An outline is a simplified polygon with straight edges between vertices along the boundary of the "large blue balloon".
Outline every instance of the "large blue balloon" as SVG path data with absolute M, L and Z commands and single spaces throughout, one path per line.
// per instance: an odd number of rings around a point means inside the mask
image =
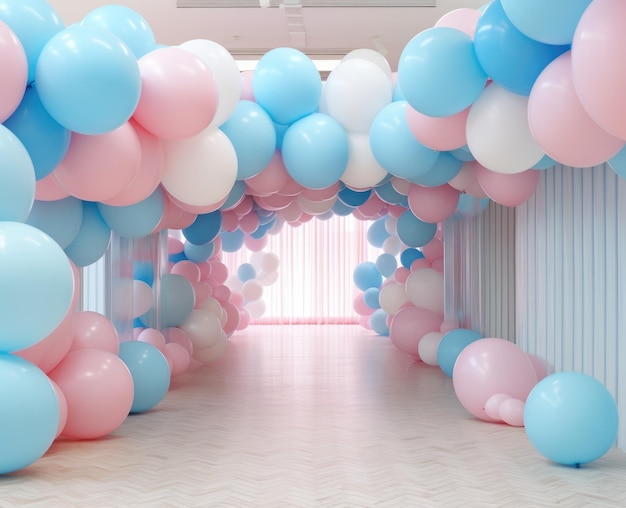
M 273 121 L 279 124 L 288 125 L 303 117 L 317 111 L 322 92 L 322 82 L 319 72 L 311 59 L 299 50 L 292 48 L 281 47 L 270 50 L 263 55 L 255 67 L 252 83 L 253 92 L 256 102 L 269 114 Z
M 241 180 L 255 176 L 263 170 L 269 163 L 274 155 L 276 148 L 276 132 L 272 120 L 264 109 L 255 102 L 244 100 L 240 100 L 229 118 L 220 128 L 230 140 L 236 152 L 238 165 L 237 174 L 237 179 Z
M 382 309 L 377 309 L 369 316 L 369 323 L 373 330 L 378 334 L 382 336 L 389 336 L 389 328 L 387 325 L 387 321 L 388 313 Z
M 31 159 L 26 149 L 17 136 L 0 123 L 0 221 L 16 221 L 21 222 L 27 219 L 30 212 L 35 198 L 36 182 L 35 173 Z
M 214 254 L 215 250 L 215 243 L 211 241 L 204 244 L 198 245 L 189 242 L 185 242 L 184 249 L 184 257 L 187 259 L 196 263 L 200 263 L 207 260 Z
M 380 288 L 382 281 L 382 277 L 377 268 L 375 263 L 367 261 L 358 264 L 353 273 L 353 280 L 358 289 L 365 291 L 370 288 Z
M 171 375 L 168 362 L 162 353 L 153 345 L 139 341 L 129 341 L 120 343 L 119 354 L 120 358 L 128 368 L 133 380 L 134 394 L 130 413 L 134 414 L 146 412 L 160 403 L 169 390 Z
M 165 274 L 161 277 L 160 286 L 160 302 L 159 316 L 160 320 L 159 327 L 162 329 L 180 325 L 186 321 L 193 311 L 195 304 L 195 293 L 193 287 L 189 281 L 182 276 L 175 274 Z
M 364 293 L 363 298 L 364 303 L 371 309 L 378 309 L 381 307 L 379 299 L 379 295 L 380 291 L 379 288 L 372 287 L 367 289 Z
M 440 153 L 421 144 L 411 132 L 406 117 L 407 102 L 392 102 L 380 110 L 372 122 L 369 135 L 370 144 L 374 157 L 381 166 L 392 175 L 411 181 L 429 171 L 434 165 Z
M 18 137 L 28 152 L 33 164 L 37 181 L 42 179 L 54 170 L 64 158 L 69 147 L 71 132 L 52 118 L 41 102 L 36 87 L 33 85 L 28 87 L 18 108 L 3 124 Z
M 199 214 L 191 225 L 183 229 L 182 232 L 183 236 L 190 242 L 196 245 L 201 245 L 213 241 L 220 232 L 222 224 L 222 215 L 220 211 L 216 211 L 204 214 Z
M 437 350 L 437 360 L 440 367 L 446 376 L 452 377 L 455 363 L 459 355 L 464 348 L 476 340 L 483 338 L 480 332 L 474 330 L 462 328 L 458 328 L 450 331 L 443 335 L 439 343 Z
M 99 7 L 89 12 L 83 19 L 81 23 L 83 25 L 101 28 L 107 30 L 115 35 L 125 43 L 133 53 L 137 59 L 157 48 L 155 37 L 147 21 L 137 12 L 125 6 L 121 5 L 110 4 Z
M 64 250 L 77 267 L 84 267 L 92 264 L 100 259 L 104 254 L 109 246 L 111 237 L 111 229 L 104 220 L 98 210 L 96 203 L 90 202 L 83 202 L 83 209 L 81 226 L 75 238 Z
M 132 116 L 138 103 L 141 90 L 141 78 L 138 63 L 130 49 L 117 37 L 104 29 L 79 25 L 74 25 L 53 36 L 41 52 L 36 69 L 36 81 L 41 102 L 53 118 L 60 124 L 68 129 L 82 134 L 93 135 L 109 132 L 121 126 Z
M 447 183 L 459 173 L 463 165 L 463 161 L 458 159 L 447 152 L 441 152 L 435 164 L 428 172 L 413 179 L 413 183 L 428 187 L 435 187 Z
M 474 42 L 478 59 L 481 65 L 493 81 L 510 91 L 517 94 L 528 96 L 536 79 L 545 67 L 558 56 L 571 48 L 566 45 L 557 46 L 541 43 L 522 34 L 509 20 L 504 11 L 500 0 L 493 0 L 479 18 L 476 28 Z
M 26 222 L 31 225 L 41 230 L 47 234 L 59 244 L 61 248 L 65 249 L 76 237 L 80 229 L 82 223 L 83 209 L 82 201 L 71 196 L 60 200 L 52 201 L 35 201 Z
M 3 0 L 0 5 L 0 20 L 5 22 L 17 36 L 25 50 L 28 63 L 28 82 L 32 82 L 35 78 L 36 65 L 42 49 L 52 37 L 63 30 L 65 26 L 58 14 L 46 0 Z
M 0 221 L 0 352 L 13 352 L 26 348 L 40 341 L 52 332 L 62 321 L 68 312 L 74 292 L 74 276 L 70 261 L 59 245 L 49 236 L 35 227 L 20 222 Z
M 406 45 L 401 54 L 398 66 L 398 83 L 408 103 L 416 110 L 428 116 L 439 117 L 449 116 L 460 112 L 468 107 L 480 96 L 487 80 L 487 75 L 476 57 L 473 40 L 462 31 L 447 27 L 434 27 L 421 32 Z
M 560 372 L 546 377 L 538 382 L 527 397 L 524 410 L 524 423 L 527 436 L 535 448 L 548 459 L 564 465 L 576 466 L 594 461 L 606 453 L 614 444 L 619 426 L 617 406 L 611 394 L 604 385 L 594 378 L 585 374 L 573 372 Z
M 398 236 L 403 243 L 409 247 L 422 247 L 431 241 L 435 236 L 437 229 L 437 224 L 423 222 L 408 210 L 399 216 L 397 223 L 397 232 Z
M 336 120 L 329 116 L 321 113 L 314 113 L 299 120 L 290 126 L 285 134 L 282 147 L 283 162 L 287 171 L 296 182 L 305 187 L 313 189 L 320 189 L 328 187 L 338 182 L 345 171 L 349 158 L 349 143 L 348 136 L 344 128 Z
M 400 260 L 403 267 L 409 269 L 414 261 L 418 259 L 422 259 L 426 256 L 419 250 L 414 248 L 407 248 L 401 252 L 400 256 Z
M 151 234 L 159 223 L 164 213 L 165 201 L 164 195 L 161 187 L 157 187 L 150 196 L 139 202 L 132 205 L 122 206 L 114 206 L 98 203 L 98 208 L 104 220 L 114 232 L 124 237 L 136 239 L 142 238 Z
M 386 228 L 386 224 L 387 218 L 383 216 L 383 218 L 373 221 L 368 228 L 367 233 L 367 238 L 369 244 L 375 247 L 382 248 L 384 244 L 385 240 L 391 236 Z
M 219 234 L 222 242 L 222 250 L 225 252 L 236 252 L 243 247 L 245 238 L 245 234 L 239 229 L 231 232 L 223 231 Z
M 4 475 L 24 468 L 35 462 L 49 449 L 55 438 L 59 425 L 60 413 L 58 399 L 49 379 L 41 370 L 31 363 L 19 357 L 8 354 L 0 354 L 0 405 L 2 412 L 0 423 L 0 474 Z

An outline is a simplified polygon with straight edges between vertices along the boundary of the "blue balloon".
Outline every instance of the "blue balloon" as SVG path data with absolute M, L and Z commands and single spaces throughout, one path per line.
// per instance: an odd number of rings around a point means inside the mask
M 503 10 L 513 25 L 522 33 L 532 39 L 546 44 L 559 45 L 571 44 L 578 23 L 582 15 L 592 0 L 501 0 Z
M 23 222 L 28 217 L 35 199 L 36 181 L 34 168 L 28 152 L 17 136 L 0 123 L 0 221 L 12 221 Z
M 145 261 L 133 260 L 133 279 L 137 280 L 142 281 L 151 286 L 153 285 L 154 281 L 155 265 L 150 261 Z
M 200 263 L 207 260 L 214 254 L 215 250 L 215 243 L 212 241 L 204 244 L 198 245 L 189 242 L 185 242 L 184 247 L 184 257 L 187 259 L 196 263 Z
M 289 127 L 289 125 L 279 124 L 275 122 L 273 122 L 276 135 L 276 147 L 277 149 L 282 151 L 282 147 L 285 133 Z
M 162 329 L 174 326 L 179 326 L 186 321 L 193 311 L 195 304 L 195 293 L 193 287 L 189 281 L 182 276 L 175 274 L 165 274 L 161 276 L 160 287 L 160 291 L 159 328 Z M 153 323 L 153 311 L 149 311 L 149 322 Z
M 23 469 L 38 460 L 51 446 L 55 438 L 59 426 L 60 412 L 58 400 L 54 389 L 47 376 L 33 364 L 17 356 L 6 354 L 0 354 L 0 407 L 2 407 L 2 417 L 0 421 L 0 470 L 2 475 Z
M 356 191 L 347 187 L 346 187 L 338 192 L 338 199 L 349 206 L 357 207 L 364 203 L 368 200 L 371 195 L 372 190 L 360 191 Z
M 341 216 L 347 216 L 354 212 L 355 208 L 346 204 L 339 200 L 337 200 L 331 209 L 334 215 Z
M 238 229 L 232 232 L 224 231 L 220 232 L 220 236 L 222 243 L 222 250 L 225 252 L 236 252 L 243 247 L 245 238 L 245 234 L 240 230 Z
M 273 49 L 265 53 L 258 62 L 255 68 L 252 81 L 253 94 L 257 103 L 267 112 L 274 122 L 284 125 L 288 125 L 316 111 L 318 107 L 322 92 L 322 81 L 318 70 L 312 60 L 302 52 L 293 48 L 282 47 Z
M 474 43 L 477 57 L 482 67 L 492 80 L 513 93 L 528 96 L 535 81 L 544 68 L 557 57 L 571 48 L 566 45 L 556 46 L 539 42 L 524 35 L 511 23 L 504 11 L 500 0 L 493 0 L 478 20 L 475 32 Z
M 395 256 L 389 253 L 383 253 L 378 256 L 375 263 L 377 268 L 379 272 L 382 276 L 387 278 L 392 276 L 397 268 L 397 261 Z
M 222 215 L 220 211 L 216 211 L 204 214 L 199 214 L 191 225 L 183 229 L 182 233 L 186 240 L 196 245 L 201 245 L 213 241 L 217 237 L 221 230 L 222 224 Z
M 603 384 L 594 378 L 585 374 L 574 372 L 560 372 L 548 376 L 538 382 L 528 395 L 524 408 L 524 422 L 526 434 L 534 447 L 547 458 L 559 464 L 577 466 L 591 462 L 603 456 L 614 444 L 619 427 L 618 410 L 612 395 Z
M 258 228 L 254 232 L 249 233 L 249 236 L 254 239 L 260 239 L 264 237 L 268 232 L 275 224 L 276 220 L 273 219 L 269 222 L 264 224 L 260 224 Z M 244 237 L 245 240 L 245 234 Z
M 400 260 L 403 267 L 407 269 L 410 269 L 413 262 L 418 259 L 422 259 L 426 256 L 419 250 L 415 248 L 407 248 L 401 252 L 400 256 Z
M 15 134 L 25 147 L 33 163 L 36 179 L 40 180 L 52 172 L 64 158 L 69 147 L 71 132 L 52 118 L 41 102 L 35 86 L 28 87 L 18 108 L 3 124 Z
M 137 12 L 125 6 L 121 5 L 110 4 L 99 7 L 89 12 L 81 21 L 81 25 L 101 28 L 107 30 L 115 35 L 125 43 L 133 53 L 136 59 L 138 59 L 157 48 L 155 37 L 147 21 Z
M 256 270 L 251 263 L 243 263 L 238 267 L 237 272 L 237 276 L 241 282 L 246 282 L 252 280 L 256 278 Z
M 368 243 L 375 247 L 382 248 L 384 244 L 385 240 L 391 236 L 386 227 L 386 217 L 382 218 L 372 222 L 368 228 L 367 235 Z
M 90 202 L 83 202 L 83 209 L 81 226 L 74 240 L 64 249 L 66 254 L 74 263 L 78 267 L 84 267 L 92 264 L 100 259 L 109 247 L 111 236 L 111 229 L 104 220 L 98 210 L 96 203 Z
M 65 249 L 76 237 L 80 229 L 82 222 L 83 208 L 82 201 L 71 196 L 69 197 L 55 201 L 35 201 L 26 222 L 27 223 L 41 230 L 47 234 L 59 244 L 61 248 Z
M 557 163 L 556 161 L 547 155 L 544 155 L 540 161 L 534 165 L 532 169 L 539 170 L 544 170 L 555 166 Z
M 276 148 L 276 132 L 272 120 L 265 110 L 255 102 L 244 100 L 240 100 L 228 120 L 219 127 L 230 140 L 236 152 L 238 165 L 237 174 L 237 180 L 241 180 L 255 176 L 263 170 L 269 163 L 274 155 Z
M 291 125 L 285 134 L 282 147 L 283 162 L 288 173 L 295 181 L 304 187 L 315 189 L 320 189 L 328 187 L 338 182 L 345 171 L 349 160 L 349 143 L 348 136 L 344 128 L 336 120 L 329 116 L 321 113 L 314 113 L 299 120 Z
M 120 358 L 128 368 L 133 380 L 134 394 L 130 412 L 132 414 L 143 413 L 153 408 L 161 402 L 169 390 L 171 375 L 168 362 L 164 356 L 156 347 L 148 343 L 134 340 L 120 343 L 119 354 Z
M 141 89 L 141 78 L 138 63 L 130 49 L 117 37 L 104 29 L 79 25 L 74 25 L 53 36 L 42 50 L 36 67 L 36 81 L 41 102 L 52 117 L 60 124 L 69 130 L 88 135 L 95 135 L 109 132 L 123 125 L 133 114 L 139 101 Z
M 371 149 L 376 161 L 387 171 L 392 175 L 410 180 L 428 172 L 434 165 L 440 153 L 421 144 L 411 132 L 406 117 L 407 102 L 392 102 L 381 109 L 372 122 L 369 135 Z
M 388 314 L 382 309 L 377 309 L 370 315 L 369 319 L 369 323 L 372 328 L 378 335 L 385 336 L 389 336 L 389 328 L 387 325 L 387 320 Z
M 477 59 L 472 38 L 460 30 L 447 27 L 435 27 L 423 31 L 411 39 L 401 53 L 398 65 L 398 82 L 408 102 L 415 110 L 432 117 L 444 117 L 458 113 L 470 106 L 481 94 L 487 81 L 487 75 Z
M 437 224 L 424 222 L 419 219 L 408 210 L 399 216 L 397 223 L 397 232 L 398 236 L 403 243 L 409 247 L 422 247 L 432 240 L 436 234 Z
M 461 193 L 459 197 L 459 201 L 457 205 L 457 213 L 467 216 L 474 216 L 479 214 L 486 209 L 489 204 L 491 200 L 488 198 L 483 198 L 479 199 L 474 197 L 469 194 Z
M 435 164 L 428 172 L 413 179 L 412 183 L 428 187 L 434 187 L 446 184 L 458 174 L 463 166 L 463 162 L 447 152 L 441 152 Z
M 475 158 L 466 144 L 465 146 L 458 149 L 453 150 L 449 152 L 452 156 L 463 162 L 469 162 L 475 160 Z
M 237 180 L 232 187 L 226 200 L 219 210 L 227 210 L 234 207 L 241 202 L 241 200 L 245 197 L 246 191 L 246 186 L 245 181 Z
M 5 22 L 17 36 L 25 51 L 28 63 L 28 83 L 34 82 L 36 66 L 42 49 L 52 37 L 63 30 L 65 26 L 58 14 L 46 0 L 4 0 L 0 9 L 0 20 Z
M 364 293 L 363 300 L 366 305 L 372 309 L 378 309 L 382 306 L 380 306 L 379 296 L 380 290 L 377 288 L 372 287 L 367 289 Z
M 365 291 L 370 288 L 375 288 L 379 289 L 382 283 L 382 277 L 376 266 L 373 262 L 366 261 L 358 264 L 353 273 L 353 280 L 358 289 Z
M 406 101 L 406 98 L 402 91 L 402 90 L 399 84 L 396 79 L 396 82 L 393 88 L 392 99 L 393 102 L 404 101 Z
M 452 377 L 455 363 L 462 350 L 468 345 L 477 340 L 483 338 L 479 331 L 463 328 L 459 328 L 450 331 L 443 335 L 439 343 L 437 350 L 437 360 L 440 367 L 446 376 Z
M 619 176 L 626 179 L 626 145 L 614 156 L 607 161 L 610 168 Z
M 407 200 L 407 196 L 402 194 L 398 192 L 390 181 L 389 181 L 375 187 L 374 189 L 379 198 L 386 203 L 394 205 L 403 203 Z
M 99 211 L 101 215 L 112 231 L 124 237 L 136 239 L 148 236 L 153 232 L 163 216 L 165 204 L 165 199 L 161 187 L 157 187 L 151 195 L 138 203 L 126 206 L 114 206 L 101 203 L 97 204 Z
M 70 307 L 74 291 L 74 278 L 72 266 L 62 249 L 51 237 L 35 227 L 20 222 L 0 221 L 0 352 L 11 352 L 30 347 L 46 337 L 62 322 Z

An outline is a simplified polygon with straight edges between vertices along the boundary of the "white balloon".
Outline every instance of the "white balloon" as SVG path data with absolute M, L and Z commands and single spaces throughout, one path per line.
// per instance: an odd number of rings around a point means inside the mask
M 153 301 L 153 295 L 151 286 L 140 280 L 133 280 L 133 317 L 137 317 L 142 315 L 149 311 L 152 307 Z
M 434 312 L 443 316 L 444 312 L 444 282 L 443 275 L 436 270 L 431 268 L 419 268 L 410 274 L 405 283 L 405 288 L 409 299 L 414 305 Z
M 204 349 L 212 346 L 218 341 L 223 330 L 220 320 L 211 311 L 200 309 L 194 309 L 188 319 L 179 327 L 188 334 L 193 344 L 194 358 L 196 349 Z
M 296 200 L 301 209 L 305 212 L 311 215 L 321 215 L 330 211 L 335 204 L 338 198 L 335 196 L 326 200 L 318 201 L 313 201 L 309 199 L 303 197 L 299 195 Z
M 209 296 L 199 305 L 200 309 L 208 311 L 215 315 L 216 317 L 221 318 L 222 312 L 222 307 L 220 303 L 215 297 Z
M 533 137 L 528 120 L 528 97 L 513 93 L 494 83 L 490 83 L 471 107 L 466 123 L 467 144 L 472 154 L 478 162 L 488 169 L 498 173 L 509 174 L 519 173 L 533 167 L 538 162 L 542 159 L 545 153 Z
M 263 286 L 269 286 L 271 285 L 278 280 L 279 275 L 278 271 L 273 271 L 275 272 L 265 273 L 261 274 L 257 279 L 258 282 Z
M 404 285 L 397 283 L 390 283 L 382 286 L 379 292 L 379 302 L 382 309 L 390 315 L 395 315 L 405 304 L 409 303 L 409 299 L 405 289 Z
M 384 55 L 377 51 L 367 48 L 360 48 L 351 51 L 343 57 L 342 62 L 352 59 L 363 59 L 375 64 L 381 69 L 390 80 L 392 79 L 392 72 L 391 67 Z
M 266 253 L 263 257 L 261 263 L 261 267 L 264 272 L 268 273 L 276 271 L 280 265 L 280 261 L 278 257 L 275 253 Z
M 243 294 L 247 302 L 251 302 L 259 300 L 263 295 L 263 287 L 259 281 L 255 279 L 252 279 L 245 282 L 243 288 Z
M 199 349 L 194 349 L 193 354 L 193 358 L 197 361 L 204 364 L 212 362 L 223 356 L 228 344 L 228 338 L 223 329 L 216 342 L 211 347 Z
M 432 366 L 438 366 L 437 350 L 443 334 L 439 332 L 427 332 L 420 340 L 418 344 L 418 353 L 423 362 Z
M 373 154 L 370 146 L 368 133 L 364 133 L 348 132 L 349 148 L 349 161 L 341 179 L 348 187 L 355 189 L 366 189 L 374 187 L 382 181 L 389 173 L 378 163 Z
M 244 305 L 244 308 L 249 312 L 251 319 L 257 319 L 263 316 L 266 309 L 265 302 L 261 299 L 249 302 Z
M 404 248 L 402 241 L 396 236 L 391 236 L 383 242 L 383 252 L 396 256 L 401 253 Z

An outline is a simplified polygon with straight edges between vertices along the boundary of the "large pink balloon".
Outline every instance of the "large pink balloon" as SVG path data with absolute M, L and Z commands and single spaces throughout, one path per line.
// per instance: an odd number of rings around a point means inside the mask
M 112 432 L 121 425 L 128 415 L 134 398 L 134 388 L 132 376 L 123 361 L 116 355 L 107 351 L 95 349 L 84 349 L 68 353 L 61 363 L 49 373 L 49 377 L 57 384 L 65 396 L 68 409 L 67 421 L 61 435 L 73 439 L 94 439 L 102 437 Z
M 509 174 L 496 173 L 485 168 L 480 168 L 476 173 L 478 181 L 481 187 L 490 198 L 495 202 L 504 206 L 513 207 L 519 206 L 528 200 L 535 192 L 540 175 L 540 171 L 530 169 L 521 173 Z
M 414 137 L 424 145 L 435 150 L 445 151 L 454 150 L 462 147 L 467 144 L 466 131 L 466 123 L 470 108 L 468 108 L 456 114 L 443 117 L 431 117 L 419 112 L 411 107 L 407 106 L 406 111 L 406 117 L 408 125 Z
M 119 351 L 119 337 L 116 329 L 112 322 L 105 316 L 95 311 L 82 311 L 74 314 L 72 321 L 73 341 L 70 348 L 70 352 L 82 349 L 94 348 L 110 352 L 117 355 Z
M 443 318 L 438 314 L 428 310 L 408 304 L 408 305 L 400 309 L 392 318 L 389 330 L 389 336 L 393 344 L 400 350 L 410 355 L 415 358 L 419 358 L 418 348 L 419 342 L 426 333 L 435 331 L 439 331 Z
M 54 176 L 54 171 L 53 171 L 41 179 L 36 181 L 36 188 L 35 199 L 41 201 L 54 201 L 63 199 L 71 195 L 64 189 L 61 186 Z
M 576 92 L 572 74 L 572 64 L 573 52 L 566 52 L 549 64 L 536 80 L 529 97 L 528 108 L 528 121 L 534 137 L 543 150 L 553 159 L 565 165 L 576 167 L 589 167 L 603 163 L 616 154 L 624 145 L 624 141 L 609 133 L 592 118 L 581 102 L 580 97 Z M 617 109 L 612 109 L 612 114 L 619 116 Z
M 142 126 L 160 138 L 170 140 L 191 137 L 208 127 L 216 113 L 218 101 L 217 87 L 211 70 L 198 55 L 179 47 L 164 47 L 148 53 L 138 60 L 142 83 L 142 89 L 140 99 L 133 116 Z
M 476 341 L 465 347 L 457 357 L 453 371 L 453 385 L 459 402 L 472 414 L 479 419 L 492 422 L 497 420 L 488 416 L 484 411 L 485 405 L 492 396 L 498 394 L 506 394 L 515 399 L 525 402 L 530 392 L 537 382 L 537 376 L 534 368 L 528 356 L 515 344 L 506 340 L 498 338 L 484 338 Z
M 2 77 L 0 80 L 0 124 L 13 114 L 19 105 L 25 93 L 28 79 L 28 64 L 26 54 L 22 45 L 19 39 L 6 23 L 0 20 L 0 73 Z
M 616 137 L 626 140 L 626 97 L 624 93 L 626 86 L 626 32 L 623 22 L 626 18 L 626 3 L 622 0 L 594 0 L 589 5 L 579 20 L 572 42 L 572 62 L 574 86 L 584 108 L 601 127 Z
M 409 207 L 413 214 L 424 222 L 437 223 L 445 220 L 455 213 L 459 199 L 460 191 L 447 184 L 435 187 L 426 187 L 414 184 L 409 188 L 408 201 Z

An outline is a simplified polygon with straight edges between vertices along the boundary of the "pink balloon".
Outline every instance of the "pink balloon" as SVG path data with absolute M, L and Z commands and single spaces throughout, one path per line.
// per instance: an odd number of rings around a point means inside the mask
M 449 185 L 474 197 L 479 198 L 483 198 L 488 197 L 480 186 L 477 180 L 476 175 L 479 168 L 484 168 L 481 164 L 476 161 L 469 161 L 464 163 L 459 172 L 455 177 L 448 182 Z
M 398 267 L 395 272 L 394 275 L 395 280 L 400 284 L 404 284 L 408 278 L 411 272 L 410 270 L 404 267 Z
M 509 394 L 497 393 L 488 398 L 484 406 L 483 410 L 487 417 L 495 421 L 503 421 L 500 415 L 500 407 L 503 402 L 512 398 Z
M 25 51 L 20 41 L 16 35 L 7 24 L 0 20 L 0 58 L 2 73 L 2 79 L 0 79 L 0 124 L 13 114 L 18 107 L 25 93 L 28 79 L 28 63 Z
M 434 260 L 443 257 L 444 253 L 444 244 L 440 239 L 434 238 L 420 249 L 424 255 L 427 260 L 432 262 Z
M 59 423 L 55 437 L 59 437 L 63 430 L 67 421 L 68 413 L 68 409 L 67 402 L 65 396 L 58 385 L 51 379 L 49 377 L 49 380 L 56 394 L 59 406 Z
M 370 324 L 369 320 L 369 316 L 359 316 L 358 319 L 358 324 L 364 328 L 368 330 L 372 330 L 371 324 Z
M 42 201 L 54 201 L 63 199 L 70 196 L 70 195 L 59 183 L 56 178 L 53 171 L 41 179 L 36 181 L 36 186 L 35 199 Z
M 253 194 L 261 196 L 267 196 L 276 193 L 286 185 L 290 178 L 287 172 L 282 159 L 282 155 L 280 151 L 276 150 L 270 162 L 261 172 L 254 176 L 245 180 L 246 185 Z
M 519 173 L 511 174 L 506 174 L 494 172 L 482 167 L 477 173 L 477 178 L 480 185 L 487 195 L 495 202 L 501 205 L 509 207 L 516 207 L 526 202 L 535 192 L 540 175 L 540 171 L 531 169 Z
M 313 201 L 324 201 L 337 196 L 340 187 L 339 182 L 328 187 L 320 189 L 303 188 L 303 189 L 300 195 L 306 199 Z
M 463 32 L 473 39 L 477 23 L 481 15 L 481 11 L 477 9 L 467 8 L 457 8 L 445 14 L 435 23 L 434 27 L 445 27 L 454 28 Z
M 52 173 L 62 188 L 73 196 L 86 201 L 105 201 L 113 198 L 128 188 L 135 177 L 141 165 L 141 146 L 138 136 L 130 124 L 126 122 L 118 128 L 106 133 L 98 135 L 84 135 L 73 132 L 68 150 L 63 161 Z
M 435 187 L 425 187 L 420 185 L 412 184 L 410 187 L 408 197 L 408 204 L 411 211 L 415 216 L 425 222 L 434 223 L 443 221 L 450 217 L 455 213 L 459 199 L 460 191 L 446 184 Z
M 200 57 L 189 51 L 179 47 L 164 47 L 148 53 L 140 58 L 138 62 L 142 81 L 142 89 L 139 102 L 133 116 L 143 127 L 160 138 L 170 140 L 186 138 L 196 135 L 209 126 L 217 110 L 218 98 L 217 87 L 211 70 Z
M 170 365 L 171 375 L 173 377 L 177 376 L 185 372 L 190 365 L 191 357 L 188 351 L 181 345 L 177 343 L 168 343 L 163 346 L 162 352 Z
M 242 216 L 239 221 L 239 228 L 245 233 L 250 234 L 255 232 L 259 228 L 260 222 L 258 214 L 255 212 L 251 212 L 246 215 Z
M 247 249 L 253 252 L 259 252 L 263 250 L 267 245 L 268 241 L 268 237 L 264 236 L 261 238 L 257 239 L 247 235 L 244 239 L 244 243 Z
M 455 319 L 447 319 L 442 322 L 442 323 L 440 327 L 440 332 L 443 334 L 455 329 L 460 328 L 460 326 L 459 322 Z
M 419 342 L 424 335 L 429 332 L 439 331 L 442 321 L 442 317 L 435 313 L 425 309 L 411 305 L 407 305 L 402 308 L 393 316 L 389 330 L 389 336 L 393 344 L 401 351 L 415 357 L 419 357 L 418 352 L 418 348 Z
M 263 208 L 267 210 L 274 211 L 278 211 L 282 210 L 286 208 L 294 202 L 294 196 L 287 196 L 279 194 L 273 194 L 267 196 L 259 197 L 261 196 L 255 197 L 255 201 Z
M 359 211 L 366 217 L 373 217 L 381 211 L 385 207 L 385 203 L 379 198 L 377 194 L 372 193 L 365 203 L 364 203 L 358 207 Z
M 199 282 L 201 274 L 200 269 L 197 264 L 192 261 L 188 260 L 182 260 L 177 262 L 176 262 L 170 271 L 171 274 L 176 274 L 182 276 L 190 282 Z
M 249 311 L 245 308 L 240 308 L 239 310 L 240 316 L 239 323 L 237 327 L 237 331 L 240 331 L 245 329 L 249 326 L 251 318 Z
M 211 271 L 211 275 L 212 279 L 216 281 L 219 284 L 224 284 L 228 278 L 229 273 L 228 268 L 225 264 L 218 260 L 212 259 L 210 262 L 212 267 Z
M 74 314 L 72 320 L 73 340 L 69 352 L 85 349 L 97 349 L 110 352 L 114 354 L 119 354 L 119 337 L 116 329 L 112 322 L 105 316 L 97 312 L 91 311 L 81 311 Z
M 223 325 L 223 329 L 227 336 L 231 336 L 236 330 L 239 324 L 240 316 L 239 308 L 229 301 L 227 301 L 221 304 L 226 313 L 227 317 L 226 323 Z
M 231 289 L 230 303 L 231 303 L 237 307 L 240 308 L 245 304 L 245 299 L 244 295 L 240 291 L 232 290 Z
M 156 348 L 160 351 L 162 351 L 166 343 L 164 334 L 160 331 L 156 329 L 152 328 L 146 328 L 139 333 L 136 340 L 146 343 L 150 344 Z
M 166 338 L 167 343 L 175 343 L 181 345 L 188 353 L 191 357 L 193 353 L 193 344 L 191 338 L 185 331 L 178 327 L 171 327 L 164 330 L 164 334 Z
M 168 236 L 167 240 L 168 254 L 172 255 L 173 254 L 178 254 L 184 252 L 184 243 L 179 239 L 172 236 Z
M 238 217 L 242 217 L 250 213 L 253 209 L 254 205 L 254 201 L 252 197 L 245 194 L 239 202 L 238 202 L 236 206 L 231 208 L 230 210 L 235 213 Z
M 458 356 L 455 363 L 452 377 L 455 392 L 460 403 L 472 414 L 479 419 L 492 422 L 497 421 L 485 414 L 484 409 L 487 400 L 492 396 L 499 393 L 507 393 L 513 398 L 525 401 L 528 395 L 537 382 L 537 375 L 527 355 L 515 344 L 506 340 L 498 338 L 484 338 L 476 341 L 465 347 Z
M 182 210 L 172 199 L 167 192 L 164 192 L 164 210 L 162 218 L 159 224 L 155 230 L 157 231 L 163 229 L 183 229 L 193 223 L 198 215 L 196 214 Z
M 229 301 L 231 294 L 231 290 L 225 284 L 221 284 L 213 288 L 212 296 L 216 299 L 222 304 Z
M 240 98 L 240 100 L 245 100 L 255 102 L 252 84 L 254 73 L 254 71 L 241 71 L 241 82 L 242 88 Z
M 546 360 L 536 355 L 527 353 L 527 354 L 535 370 L 538 380 L 539 381 L 544 378 L 549 374 L 553 373 L 553 370 Z
M 578 22 L 572 41 L 572 57 L 573 81 L 577 95 L 584 108 L 594 121 L 613 136 L 626 140 L 626 98 L 623 93 L 626 88 L 626 33 L 623 22 L 626 17 L 626 4 L 621 0 L 594 0 L 588 6 Z
M 134 396 L 133 379 L 126 365 L 118 356 L 110 352 L 97 349 L 83 349 L 68 353 L 61 363 L 49 373 L 49 377 L 57 384 L 64 395 L 67 402 L 68 411 L 66 424 L 61 435 L 73 439 L 96 439 L 111 433 L 123 423 L 130 411 Z
M 535 82 L 530 94 L 528 104 L 528 120 L 533 136 L 538 144 L 551 158 L 565 165 L 576 167 L 589 167 L 603 163 L 620 151 L 624 145 L 624 141 L 610 133 L 593 119 L 583 105 L 575 87 L 572 72 L 572 64 L 573 52 L 568 51 L 551 62 L 542 72 Z M 616 118 L 620 116 L 619 105 L 610 106 L 610 115 Z M 611 96 L 605 94 L 600 100 L 612 102 Z M 599 76 L 591 74 L 588 78 L 598 81 L 603 80 Z M 598 54 L 593 57 L 599 61 L 603 60 Z
M 432 149 L 442 151 L 448 151 L 460 148 L 467 144 L 466 131 L 466 124 L 470 107 L 456 114 L 444 117 L 430 117 L 408 106 L 406 109 L 406 117 L 409 128 L 415 138 L 424 145 Z
M 364 300 L 364 292 L 359 292 L 354 298 L 353 303 L 353 307 L 356 313 L 360 316 L 370 316 L 375 310 L 367 305 Z
M 431 262 L 431 268 L 443 274 L 444 270 L 444 262 L 443 258 L 437 258 Z
M 212 288 L 206 281 L 202 281 L 191 282 L 194 291 L 196 303 L 195 304 L 195 308 L 201 308 L 202 304 L 208 297 L 212 295 Z
M 499 410 L 499 416 L 504 422 L 512 426 L 519 427 L 524 427 L 524 409 L 525 405 L 523 401 L 513 398 L 509 398 L 501 403 Z

